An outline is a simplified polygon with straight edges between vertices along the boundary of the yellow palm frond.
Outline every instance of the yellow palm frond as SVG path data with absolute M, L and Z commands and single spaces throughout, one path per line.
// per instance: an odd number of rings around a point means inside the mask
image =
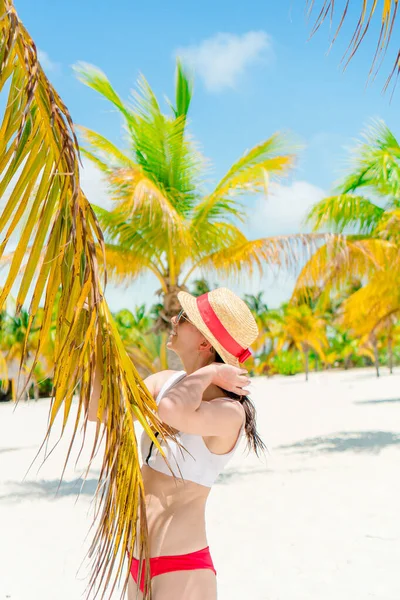
M 361 279 L 370 277 L 378 271 L 387 269 L 390 265 L 399 260 L 398 251 L 396 244 L 380 239 L 360 239 L 342 236 L 331 237 L 331 242 L 318 249 L 303 268 L 297 280 L 291 301 L 294 303 L 300 301 L 303 294 L 315 286 L 326 295 L 341 289 L 351 276 Z
M 163 282 L 162 275 L 156 267 L 142 255 L 139 254 L 135 251 L 131 251 L 126 249 L 122 246 L 111 244 L 106 244 L 105 247 L 107 274 L 110 280 L 117 284 L 128 284 L 133 282 L 131 281 L 146 270 L 150 270 L 154 273 L 161 283 Z M 100 263 L 99 268 L 101 273 L 105 271 L 104 264 Z M 98 249 L 98 259 L 102 257 Z
M 332 237 L 328 234 L 310 234 L 306 235 L 296 234 L 297 235 L 278 236 L 249 240 L 243 235 L 227 248 L 212 253 L 200 261 L 197 266 L 205 270 L 214 269 L 227 276 L 238 276 L 244 271 L 252 276 L 255 266 L 261 274 L 272 267 L 285 267 L 290 270 L 294 271 L 311 256 L 313 251 L 322 243 L 326 242 Z
M 368 284 L 361 288 L 344 301 L 341 307 L 341 311 L 340 322 L 357 336 L 369 335 L 379 328 L 382 322 L 387 321 L 389 317 L 400 314 L 400 271 L 399 264 L 394 264 L 391 268 L 377 273 Z
M 119 549 L 133 551 L 136 533 L 140 540 L 140 547 L 146 548 L 146 526 L 144 508 L 144 494 L 132 416 L 138 419 L 159 448 L 153 430 L 166 434 L 154 412 L 156 407 L 125 350 L 103 296 L 98 274 L 97 247 L 104 259 L 104 242 L 96 217 L 80 187 L 77 143 L 68 111 L 38 63 L 35 45 L 17 15 L 11 0 L 0 0 L 0 90 L 9 89 L 0 129 L 0 197 L 5 198 L 4 191 L 11 191 L 0 217 L 0 253 L 5 252 L 9 241 L 18 224 L 28 215 L 9 264 L 5 283 L 0 295 L 0 309 L 4 304 L 17 277 L 21 275 L 16 303 L 18 312 L 25 303 L 29 302 L 29 318 L 27 339 L 40 304 L 44 300 L 38 344 L 31 368 L 30 376 L 46 344 L 50 329 L 55 298 L 60 291 L 54 347 L 54 388 L 45 443 L 49 436 L 57 414 L 63 408 L 63 431 L 71 413 L 73 396 L 79 387 L 79 401 L 71 447 L 74 440 L 80 418 L 83 413 L 86 429 L 88 400 L 93 384 L 96 360 L 102 360 L 105 373 L 97 417 L 101 420 L 107 408 L 104 459 L 96 495 L 103 507 L 90 555 L 94 557 L 89 593 L 94 588 L 104 596 L 107 588 L 111 595 L 124 565 L 118 561 L 115 581 L 110 590 L 107 584 L 113 572 Z M 101 442 L 99 424 L 96 430 L 93 455 Z M 102 341 L 102 355 L 98 354 L 96 341 L 99 337 Z M 137 514 L 142 516 L 140 532 L 136 532 Z M 128 583 L 129 571 L 125 578 L 124 592 Z M 88 312 L 82 308 L 85 302 L 90 306 Z
M 117 169 L 108 176 L 113 192 L 111 197 L 118 202 L 117 207 L 122 213 L 130 217 L 139 216 L 138 226 L 152 226 L 168 230 L 170 236 L 175 238 L 177 242 L 184 244 L 190 241 L 189 230 L 184 220 L 168 197 L 168 193 L 150 179 L 139 165 L 135 165 L 129 168 Z

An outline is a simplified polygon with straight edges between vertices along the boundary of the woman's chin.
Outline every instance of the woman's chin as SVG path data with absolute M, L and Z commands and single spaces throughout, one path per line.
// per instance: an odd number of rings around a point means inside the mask
M 174 341 L 174 337 L 176 336 L 170 335 L 168 339 L 167 340 L 166 347 L 169 349 L 173 350 L 174 348 L 173 349 Z

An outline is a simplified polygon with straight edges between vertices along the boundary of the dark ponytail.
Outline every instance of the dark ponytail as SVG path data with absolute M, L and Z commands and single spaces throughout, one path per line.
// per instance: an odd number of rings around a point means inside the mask
M 245 430 L 247 441 L 248 450 L 253 450 L 258 457 L 260 452 L 269 451 L 257 432 L 256 423 L 256 409 L 254 403 L 246 396 L 241 396 L 229 391 L 223 390 L 227 397 L 237 400 L 241 403 L 245 411 L 246 418 L 245 425 Z M 224 363 L 224 362 L 220 355 L 215 350 L 215 362 L 220 363 Z

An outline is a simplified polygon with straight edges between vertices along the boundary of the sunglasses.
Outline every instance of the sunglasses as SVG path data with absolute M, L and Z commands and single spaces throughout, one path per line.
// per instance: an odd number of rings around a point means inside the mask
M 190 322 L 190 321 L 184 309 L 181 309 L 178 314 L 176 318 L 175 325 L 178 325 L 182 318 L 183 319 L 187 321 Z

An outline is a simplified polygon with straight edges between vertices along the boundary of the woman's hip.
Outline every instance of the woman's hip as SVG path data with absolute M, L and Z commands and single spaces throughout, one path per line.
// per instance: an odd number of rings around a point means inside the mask
M 213 598 L 213 592 L 216 588 L 215 576 L 216 572 L 208 546 L 198 550 L 183 554 L 163 555 L 150 557 L 149 563 L 152 591 L 155 595 L 157 588 L 159 594 L 174 591 L 176 600 L 184 593 L 188 594 L 191 589 L 191 595 L 196 594 L 198 589 L 203 592 L 202 598 Z M 144 588 L 145 568 L 145 561 L 140 561 L 133 557 L 130 566 L 131 575 L 142 592 Z M 159 588 L 164 589 L 162 593 Z

